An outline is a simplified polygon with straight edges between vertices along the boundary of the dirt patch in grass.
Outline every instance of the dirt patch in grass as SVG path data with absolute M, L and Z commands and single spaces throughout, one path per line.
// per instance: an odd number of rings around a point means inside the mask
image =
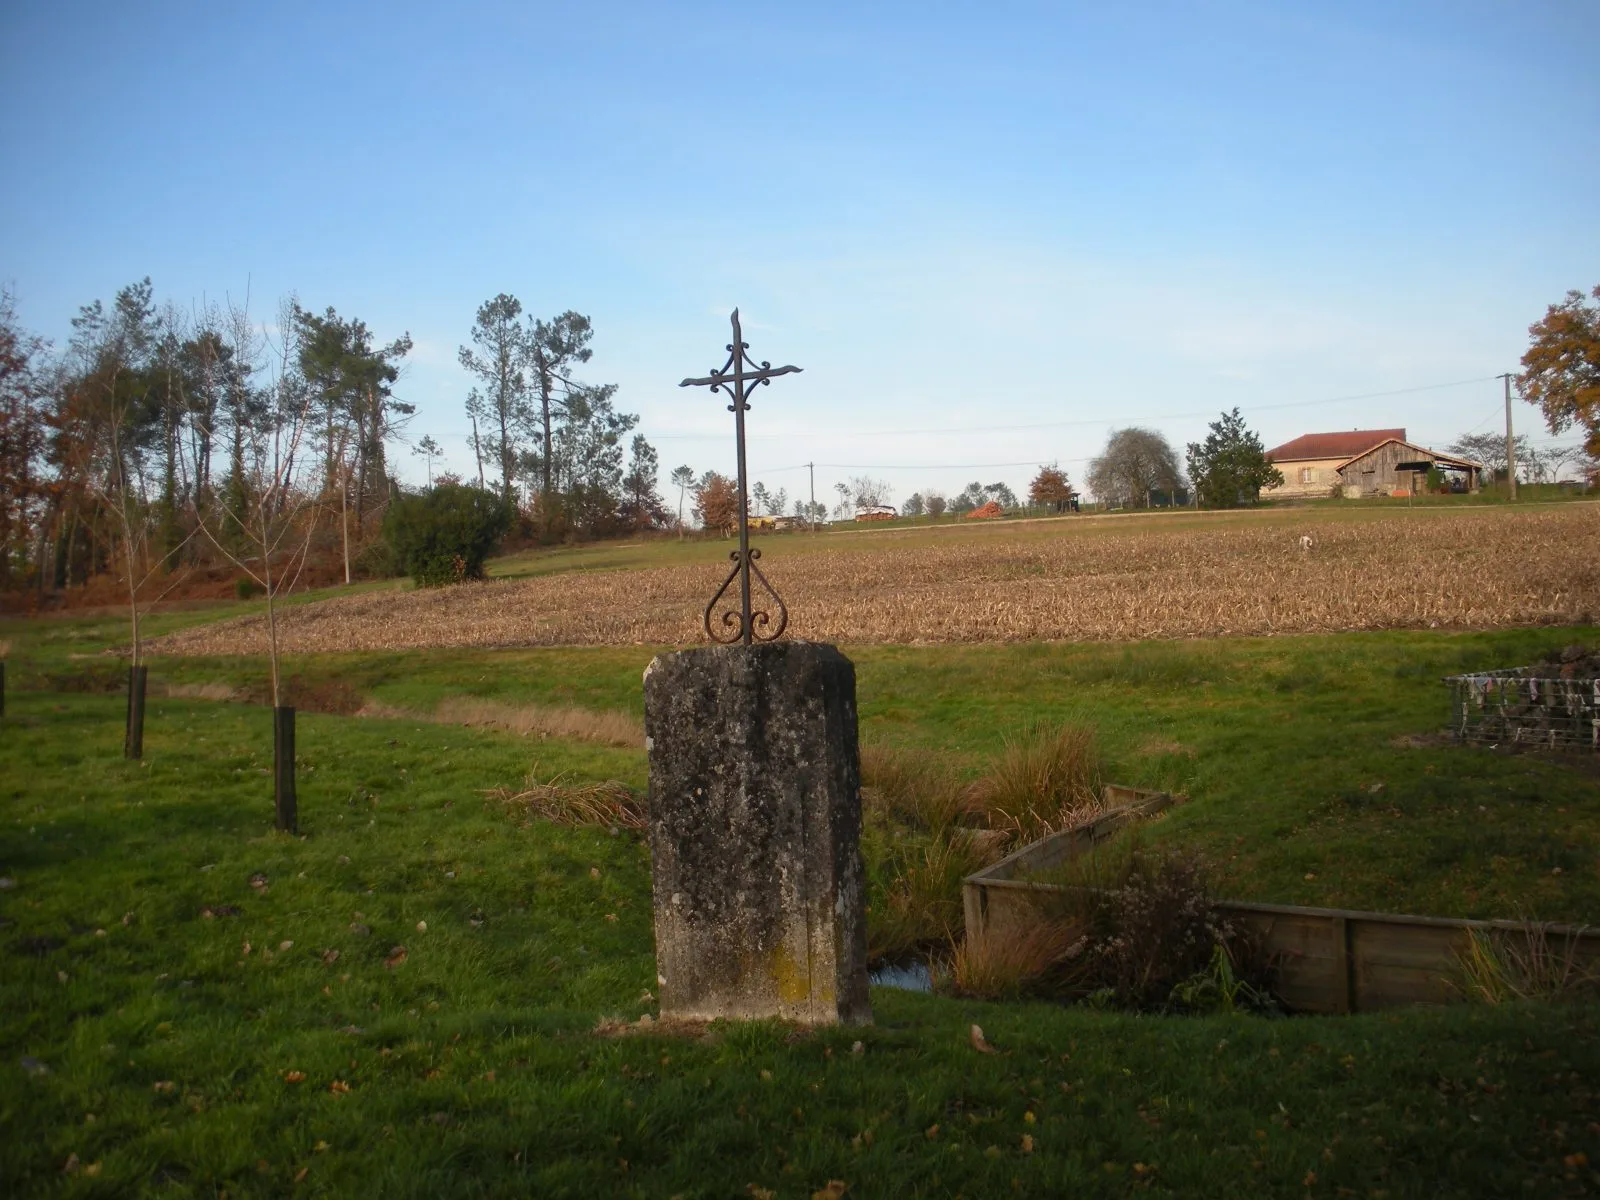
M 355 712 L 356 716 L 426 721 L 433 723 L 500 729 L 521 735 L 571 739 L 631 749 L 644 746 L 643 724 L 630 714 L 613 711 L 597 711 L 573 707 L 517 705 L 469 696 L 444 698 L 431 713 L 397 707 L 370 700 L 361 704 Z

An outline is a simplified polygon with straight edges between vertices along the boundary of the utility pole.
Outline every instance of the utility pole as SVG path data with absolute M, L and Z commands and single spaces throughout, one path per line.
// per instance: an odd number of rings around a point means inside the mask
M 1511 381 L 1513 377 L 1511 373 L 1503 373 L 1500 377 L 1504 382 L 1505 413 L 1506 423 L 1506 451 L 1508 467 L 1509 498 L 1513 501 L 1517 499 L 1516 467 L 1512 418 L 1511 389 Z
M 810 520 L 811 531 L 815 533 L 816 529 L 815 504 L 814 473 L 814 462 L 808 462 L 808 472 L 810 479 L 810 506 L 808 513 Z

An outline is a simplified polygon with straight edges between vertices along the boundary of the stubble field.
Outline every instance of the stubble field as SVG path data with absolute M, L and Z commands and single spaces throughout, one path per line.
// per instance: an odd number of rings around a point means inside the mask
M 1539 510 L 1391 514 L 1307 525 L 1314 544 L 1304 551 L 1296 518 L 1079 524 L 962 531 L 964 536 L 768 538 L 762 565 L 788 604 L 792 637 L 862 644 L 1168 639 L 1406 628 L 1482 629 L 1586 621 L 1600 610 L 1600 504 L 1570 504 Z M 679 644 L 699 639 L 702 610 L 727 568 L 702 562 L 631 570 L 571 571 L 436 590 L 387 590 L 338 597 L 284 611 L 278 624 L 282 648 L 292 653 L 448 647 Z M 251 654 L 265 650 L 265 619 L 254 616 L 178 631 L 151 648 L 167 654 Z

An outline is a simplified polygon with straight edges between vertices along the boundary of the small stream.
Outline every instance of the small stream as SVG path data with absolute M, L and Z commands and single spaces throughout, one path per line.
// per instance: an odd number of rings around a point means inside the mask
M 912 960 L 901 964 L 884 963 L 869 971 L 869 983 L 874 986 L 880 986 L 931 993 L 933 982 L 931 971 L 926 961 Z

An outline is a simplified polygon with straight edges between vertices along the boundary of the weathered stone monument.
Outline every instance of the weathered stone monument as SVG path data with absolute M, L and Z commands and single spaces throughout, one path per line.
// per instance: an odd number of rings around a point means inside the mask
M 661 1016 L 665 1019 L 778 1018 L 811 1024 L 871 1021 L 867 984 L 855 682 L 852 663 L 830 645 L 777 641 L 788 621 L 782 601 L 755 563 L 760 553 L 749 546 L 744 434 L 747 389 L 798 369 L 749 360 L 736 309 L 728 364 L 706 378 L 683 381 L 730 392 L 736 417 L 740 542 L 733 568 L 704 612 L 705 631 L 719 645 L 658 656 L 645 673 L 645 715 L 650 777 L 650 839 Z M 740 607 L 715 614 L 737 579 Z M 753 607 L 752 580 L 771 598 Z

